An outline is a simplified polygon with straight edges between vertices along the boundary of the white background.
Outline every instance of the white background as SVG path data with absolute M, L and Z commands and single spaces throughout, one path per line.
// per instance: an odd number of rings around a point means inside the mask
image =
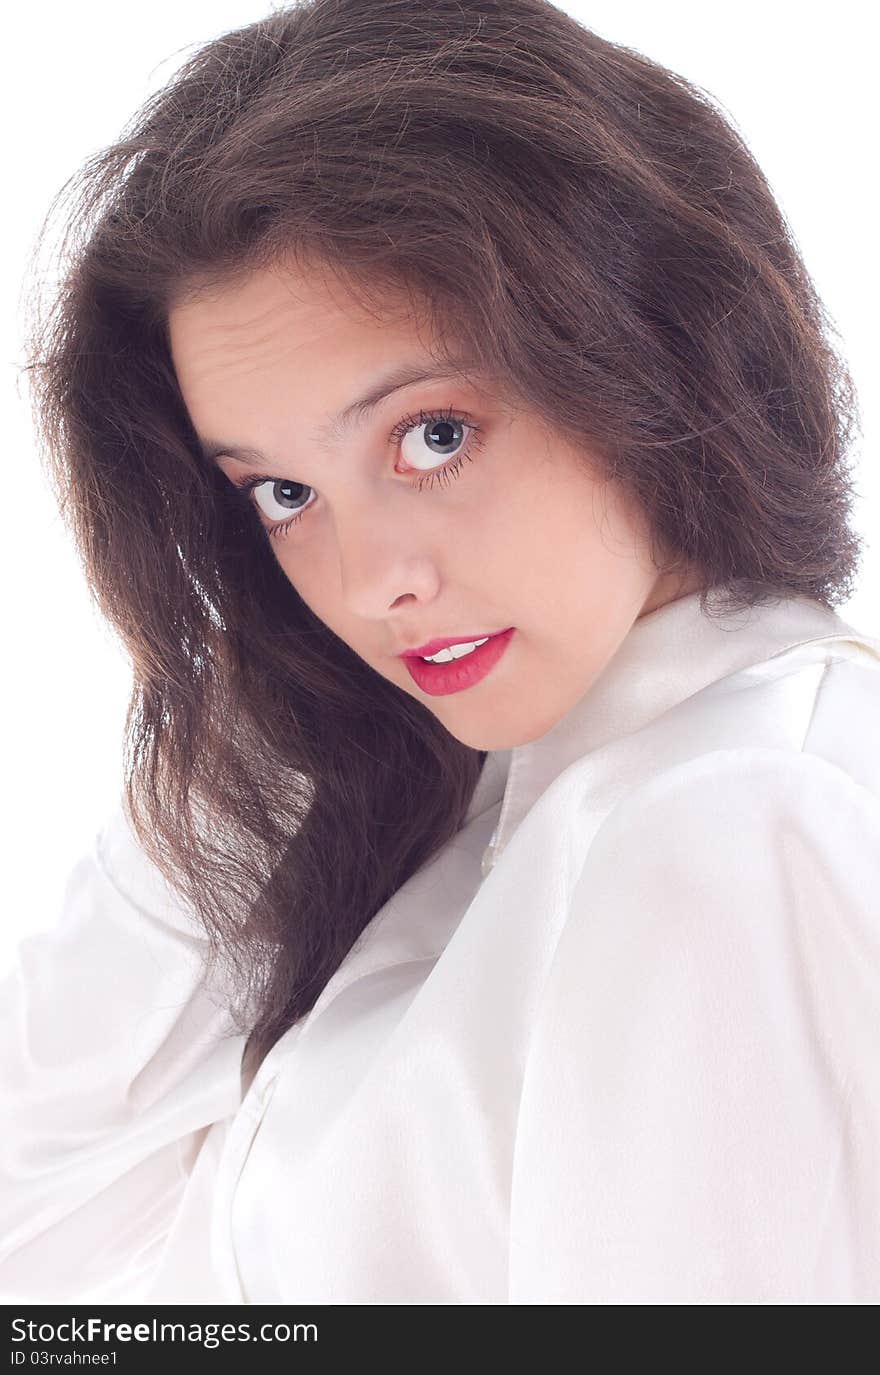
M 104 0 L 50 1 L 17 9 L 3 27 L 7 56 L 2 89 L 5 177 L 0 374 L 5 479 L 0 503 L 5 662 L 0 713 L 4 770 L 4 907 L 0 935 L 0 968 L 7 963 L 18 936 L 54 923 L 68 872 L 116 804 L 121 784 L 121 735 L 129 684 L 128 664 L 91 607 L 82 574 L 35 453 L 23 360 L 21 294 L 32 244 L 53 194 L 90 153 L 112 140 L 144 98 L 164 83 L 190 50 L 220 33 L 267 15 L 273 5 L 239 0 L 154 0 L 141 8 Z M 841 335 L 861 398 L 864 437 L 859 444 L 859 530 L 868 537 L 858 594 L 839 613 L 861 629 L 880 634 L 880 482 L 877 459 L 876 237 L 876 80 L 872 9 L 860 0 L 846 0 L 831 7 L 743 0 L 728 13 L 704 1 L 569 0 L 562 6 L 606 38 L 638 49 L 700 85 L 727 108 L 758 159 L 796 235 L 810 272 Z

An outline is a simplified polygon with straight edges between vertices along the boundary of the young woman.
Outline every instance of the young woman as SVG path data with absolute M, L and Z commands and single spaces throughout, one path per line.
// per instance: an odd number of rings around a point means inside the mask
M 2 1287 L 7 1299 L 357 1303 L 848 1303 L 880 1300 L 880 1105 L 876 1037 L 880 1007 L 880 642 L 839 618 L 859 561 L 847 457 L 857 402 L 817 296 L 768 185 L 741 139 L 703 92 L 637 53 L 602 39 L 544 0 L 306 1 L 206 45 L 83 172 L 70 218 L 61 283 L 34 329 L 33 372 L 44 449 L 103 613 L 125 641 L 134 668 L 124 798 L 72 875 L 58 925 L 26 942 L 3 990 Z

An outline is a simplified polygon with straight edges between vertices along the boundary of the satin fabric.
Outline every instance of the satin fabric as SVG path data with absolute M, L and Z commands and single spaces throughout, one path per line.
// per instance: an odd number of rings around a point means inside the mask
M 139 850 L 121 805 L 71 874 L 59 920 L 23 942 L 0 998 L 0 1294 L 6 1302 L 411 1303 L 854 1303 L 880 1300 L 880 643 L 809 598 L 791 597 L 721 619 L 702 613 L 697 592 L 641 617 L 588 693 L 541 739 L 488 756 L 461 832 L 376 915 L 305 1018 L 280 1038 L 249 1082 L 219 985 L 205 981 L 200 927 Z

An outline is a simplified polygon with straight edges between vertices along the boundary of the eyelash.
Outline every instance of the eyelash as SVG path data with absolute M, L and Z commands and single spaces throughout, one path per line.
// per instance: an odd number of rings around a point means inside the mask
M 388 442 L 396 441 L 400 444 L 404 437 L 413 430 L 427 424 L 442 421 L 457 421 L 471 431 L 465 448 L 443 466 L 423 474 L 413 487 L 419 491 L 438 482 L 447 484 L 460 474 L 465 461 L 473 461 L 472 449 L 480 443 L 476 439 L 480 428 L 467 413 L 447 410 L 425 411 L 420 409 L 417 416 L 410 413 L 400 419 L 390 433 Z M 266 475 L 256 475 L 233 480 L 233 485 L 243 493 L 250 506 L 256 509 L 251 494 L 255 488 L 266 482 L 277 482 L 279 478 Z M 315 503 L 311 502 L 309 506 L 290 518 L 272 526 L 260 522 L 271 538 L 284 534 L 300 521 Z

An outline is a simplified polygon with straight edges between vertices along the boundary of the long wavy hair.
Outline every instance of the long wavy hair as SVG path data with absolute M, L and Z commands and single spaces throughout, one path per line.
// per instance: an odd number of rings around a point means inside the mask
M 731 122 L 705 91 L 633 50 L 605 40 L 544 0 L 304 0 L 201 46 L 135 115 L 115 143 L 92 156 L 56 194 L 36 246 L 39 253 L 58 212 L 66 211 L 52 287 L 34 293 L 28 355 L 38 440 L 99 610 L 121 637 L 134 669 L 124 742 L 125 802 L 144 850 L 202 920 L 210 959 L 224 961 L 233 1015 L 257 1057 L 306 1013 L 376 911 L 460 829 L 486 754 L 457 742 L 422 704 L 374 671 L 310 612 L 280 568 L 254 510 L 245 511 L 216 465 L 204 461 L 170 363 L 168 309 L 197 286 L 225 282 L 299 252 L 329 265 L 368 309 L 385 310 L 392 291 L 429 310 L 442 341 L 444 322 L 455 322 L 454 342 L 569 441 L 573 437 L 647 515 L 658 569 L 701 568 L 703 611 L 716 588 L 728 609 L 799 593 L 830 606 L 849 597 L 862 543 L 850 525 L 853 488 L 845 458 L 858 423 L 857 398 L 829 321 L 766 179 Z

